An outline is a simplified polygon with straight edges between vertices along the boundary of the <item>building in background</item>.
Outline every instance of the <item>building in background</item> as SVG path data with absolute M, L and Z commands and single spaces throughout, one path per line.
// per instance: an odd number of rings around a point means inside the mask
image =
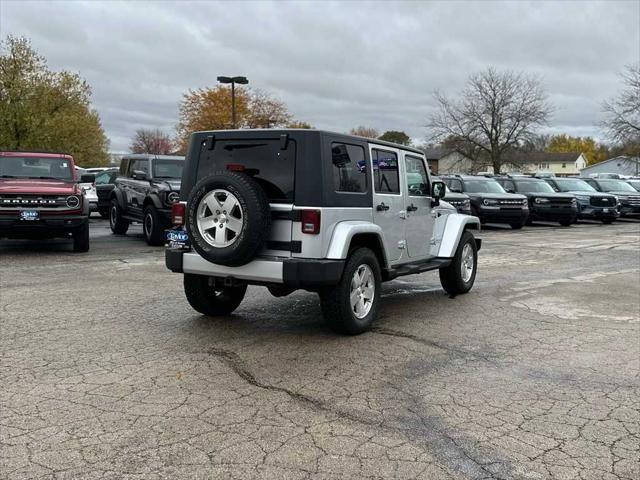
M 606 160 L 584 168 L 581 171 L 581 176 L 587 177 L 595 174 L 608 173 L 613 173 L 626 176 L 640 176 L 640 157 L 619 156 L 611 159 Z
M 506 155 L 501 173 L 514 173 L 533 174 L 539 172 L 551 172 L 558 176 L 576 176 L 587 166 L 587 160 L 581 152 L 565 153 L 553 153 L 543 152 L 519 153 Z M 474 162 L 467 157 L 457 152 L 448 152 L 439 157 L 438 165 L 440 174 L 476 174 L 480 172 L 494 173 L 490 163 Z

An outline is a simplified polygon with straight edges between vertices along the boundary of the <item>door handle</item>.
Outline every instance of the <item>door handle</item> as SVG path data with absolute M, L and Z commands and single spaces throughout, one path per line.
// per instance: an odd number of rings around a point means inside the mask
M 418 210 L 418 207 L 412 204 L 408 206 L 407 206 L 406 210 L 409 212 L 412 212 Z
M 390 209 L 390 206 L 384 204 L 384 202 L 382 202 L 382 203 L 376 206 L 376 210 L 379 211 L 386 211 Z

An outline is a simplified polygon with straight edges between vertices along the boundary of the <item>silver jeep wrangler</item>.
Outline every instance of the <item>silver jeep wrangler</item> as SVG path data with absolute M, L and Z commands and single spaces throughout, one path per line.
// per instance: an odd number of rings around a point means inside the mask
M 230 314 L 240 305 L 248 285 L 264 285 L 277 297 L 302 289 L 319 293 L 324 318 L 334 330 L 349 334 L 358 334 L 367 330 L 378 315 L 381 297 L 381 283 L 403 275 L 439 270 L 442 287 L 451 295 L 466 293 L 473 287 L 477 269 L 477 252 L 482 244 L 471 233 L 481 227 L 477 217 L 459 214 L 441 202 L 445 194 L 445 183 L 431 180 L 424 155 L 420 150 L 376 140 L 315 130 L 243 130 L 199 132 L 192 135 L 183 173 L 180 202 L 173 206 L 172 217 L 173 229 L 167 232 L 166 265 L 170 270 L 184 274 L 184 291 L 191 306 L 200 313 L 213 316 Z

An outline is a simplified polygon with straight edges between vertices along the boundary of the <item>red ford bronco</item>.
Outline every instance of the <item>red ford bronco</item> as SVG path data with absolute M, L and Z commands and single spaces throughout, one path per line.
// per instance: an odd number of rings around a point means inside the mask
M 70 155 L 55 153 L 15 152 L 0 152 L 0 238 L 12 238 L 43 239 L 61 237 L 72 237 L 74 252 L 85 252 L 89 250 L 89 206 L 78 183 L 73 159 Z M 79 182 L 94 182 L 94 175 L 83 175 Z

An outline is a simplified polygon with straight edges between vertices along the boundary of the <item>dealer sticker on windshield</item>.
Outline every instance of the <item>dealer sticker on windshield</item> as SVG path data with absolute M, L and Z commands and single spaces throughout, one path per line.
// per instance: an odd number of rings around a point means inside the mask
M 39 211 L 37 210 L 22 210 L 20 213 L 20 219 L 23 220 L 31 221 L 38 220 L 39 218 Z

